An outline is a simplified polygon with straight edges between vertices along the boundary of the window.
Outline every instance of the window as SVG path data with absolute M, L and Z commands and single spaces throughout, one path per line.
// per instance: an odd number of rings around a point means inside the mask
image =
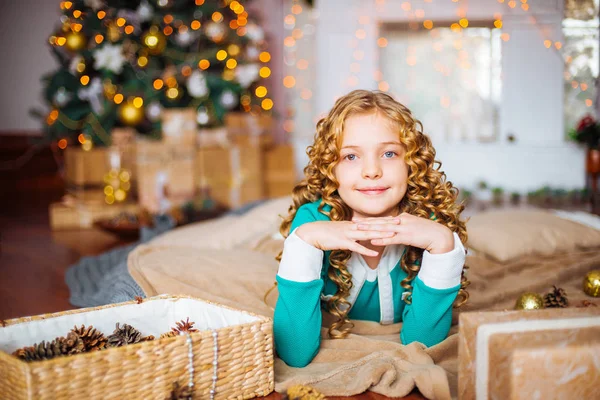
M 469 28 L 455 29 L 441 27 L 430 30 L 411 30 L 393 26 L 382 26 L 382 35 L 388 39 L 388 45 L 381 49 L 380 57 L 381 79 L 389 86 L 389 90 L 397 99 L 405 104 L 424 125 L 424 130 L 435 142 L 476 141 L 495 141 L 498 137 L 499 112 L 502 86 L 501 77 L 501 31 L 486 23 L 474 24 L 470 21 Z

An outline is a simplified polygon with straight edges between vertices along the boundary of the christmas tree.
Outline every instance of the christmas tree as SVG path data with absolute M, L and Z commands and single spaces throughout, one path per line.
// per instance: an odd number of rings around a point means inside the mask
M 77 140 L 82 143 L 110 145 L 110 131 L 115 127 L 129 126 L 146 135 L 159 137 L 161 130 L 160 122 L 162 109 L 183 107 L 196 109 L 197 124 L 206 127 L 222 125 L 225 112 L 232 110 L 270 110 L 273 105 L 264 86 L 257 86 L 256 80 L 270 76 L 270 70 L 267 64 L 270 59 L 262 28 L 249 17 L 244 1 L 212 0 L 77 0 L 59 2 L 62 13 L 59 26 L 49 37 L 49 45 L 59 64 L 59 68 L 44 77 L 44 95 L 50 110 L 33 112 L 44 119 L 47 136 L 50 140 L 65 139 L 61 143 Z

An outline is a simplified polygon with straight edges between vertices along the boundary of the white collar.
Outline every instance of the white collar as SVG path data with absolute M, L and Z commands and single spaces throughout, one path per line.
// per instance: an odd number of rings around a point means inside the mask
M 353 285 L 351 289 L 347 300 L 353 305 L 365 281 L 373 282 L 377 277 L 379 288 L 379 295 L 381 315 L 380 323 L 385 324 L 389 324 L 393 323 L 394 317 L 394 310 L 392 284 L 390 273 L 397 266 L 405 246 L 399 245 L 391 245 L 385 247 L 382 256 L 376 269 L 371 269 L 361 255 L 353 252 L 347 266 L 348 270 L 352 275 L 352 281 Z

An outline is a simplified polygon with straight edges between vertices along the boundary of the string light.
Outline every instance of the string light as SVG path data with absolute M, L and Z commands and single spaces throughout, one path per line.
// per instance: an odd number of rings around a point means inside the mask
M 262 67 L 259 71 L 259 75 L 263 78 L 267 78 L 270 76 L 271 72 L 270 68 L 268 67 Z
M 222 61 L 226 59 L 227 57 L 227 52 L 224 50 L 219 50 L 216 54 L 216 56 L 217 60 Z
M 226 63 L 226 67 L 230 69 L 234 69 L 237 65 L 237 61 L 234 59 L 228 59 Z
M 265 110 L 270 110 L 273 106 L 273 102 L 271 99 L 267 98 L 264 98 L 261 103 L 261 107 Z
M 304 59 L 299 59 L 296 65 L 298 69 L 302 70 L 306 70 L 308 67 L 308 61 Z
M 198 65 L 200 69 L 205 70 L 209 68 L 210 66 L 210 62 L 208 60 L 204 59 L 203 59 L 199 61 Z
M 264 63 L 266 63 L 270 61 L 271 57 L 270 53 L 266 52 L 261 52 L 259 56 L 259 60 Z
M 255 95 L 260 98 L 262 98 L 266 96 L 268 91 L 267 92 L 267 88 L 264 86 L 258 86 L 255 90 Z
M 284 77 L 283 81 L 283 85 L 287 88 L 291 88 L 295 86 L 296 82 L 295 78 L 293 76 L 287 75 L 289 76 Z
M 382 37 L 380 37 L 379 39 L 378 37 L 377 44 L 378 46 L 383 48 L 387 46 L 388 42 L 386 38 Z
M 223 19 L 223 15 L 219 12 L 217 11 L 212 14 L 212 20 L 217 23 L 222 21 Z

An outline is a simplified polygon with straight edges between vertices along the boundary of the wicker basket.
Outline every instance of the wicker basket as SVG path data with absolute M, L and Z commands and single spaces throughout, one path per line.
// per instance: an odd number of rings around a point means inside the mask
M 193 381 L 193 398 L 246 399 L 269 394 L 274 388 L 272 319 L 187 296 L 163 295 L 143 300 L 139 305 L 136 301 L 4 321 L 5 327 L 0 329 L 0 362 L 0 397 L 10 399 L 169 399 L 175 381 L 184 386 Z M 173 321 L 184 319 L 189 315 L 177 315 L 178 302 L 188 311 L 197 312 L 195 317 L 199 331 L 186 336 L 171 337 L 93 352 L 35 362 L 26 362 L 8 354 L 24 344 L 14 341 L 27 331 L 36 332 L 33 336 L 34 341 L 54 339 L 48 336 L 51 329 L 61 328 L 64 336 L 73 325 L 92 324 L 107 335 L 113 332 L 92 322 L 96 320 L 114 327 L 115 321 L 132 324 L 145 335 L 168 331 L 168 327 L 156 327 L 156 332 L 146 332 L 125 318 L 133 312 L 142 320 L 152 323 L 152 316 L 157 315 Z M 213 326 L 207 327 L 197 315 L 203 315 Z

